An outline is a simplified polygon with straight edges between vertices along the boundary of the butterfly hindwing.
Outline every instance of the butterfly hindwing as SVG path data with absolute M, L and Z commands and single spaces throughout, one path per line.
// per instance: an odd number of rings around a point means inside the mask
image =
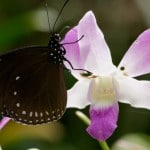
M 0 110 L 4 116 L 7 116 L 19 122 L 27 124 L 38 124 L 45 123 L 57 120 L 61 117 L 64 112 L 66 105 L 66 101 L 67 97 L 64 79 L 63 65 L 58 64 L 48 61 L 48 47 L 29 47 L 14 51 L 4 55 L 0 56 L 0 83 L 2 83 L 0 86 L 0 106 L 4 106 Z

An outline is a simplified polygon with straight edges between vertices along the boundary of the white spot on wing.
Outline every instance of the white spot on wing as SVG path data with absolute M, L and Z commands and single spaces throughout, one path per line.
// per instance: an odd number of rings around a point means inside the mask
M 45 111 L 46 115 L 49 115 L 49 112 L 47 111 Z
M 31 118 L 33 114 L 33 112 L 30 112 L 29 115 Z
M 53 114 L 56 112 L 52 111 L 52 115 Z
M 26 111 L 22 111 L 22 114 L 25 115 L 26 115 Z
M 35 117 L 38 117 L 38 113 L 36 111 L 35 113 Z
M 53 119 L 56 119 L 56 116 L 53 116 Z
M 14 91 L 13 95 L 14 94 L 15 97 L 17 95 L 17 91 Z
M 29 121 L 29 123 L 32 123 L 32 121 Z
M 20 78 L 20 76 L 16 76 L 16 80 L 19 80 Z
M 40 114 L 41 118 L 43 115 L 42 111 Z
M 19 107 L 20 107 L 20 103 L 16 103 L 16 106 Z

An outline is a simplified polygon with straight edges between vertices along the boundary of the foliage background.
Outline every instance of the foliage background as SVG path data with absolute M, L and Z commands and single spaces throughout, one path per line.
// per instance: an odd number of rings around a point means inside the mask
M 106 0 L 70 0 L 63 12 L 55 30 L 59 32 L 66 24 L 72 27 L 77 24 L 86 11 L 93 10 L 97 19 L 98 24 L 104 33 L 107 42 L 111 50 L 113 62 L 117 65 L 128 48 L 138 35 L 150 26 L 150 13 L 147 7 L 150 1 L 146 0 L 112 0 L 114 1 Z M 85 130 L 87 126 L 76 117 L 75 113 L 76 109 L 68 109 L 63 117 L 60 121 L 53 123 L 34 127 L 32 126 L 24 126 L 11 121 L 0 133 L 0 144 L 4 150 L 26 150 L 33 147 L 42 150 L 92 150 L 100 149 L 99 144 L 88 135 Z M 17 0 L 10 1 L 0 0 L 0 52 L 2 52 L 16 48 L 32 45 L 47 45 L 50 35 L 48 28 L 47 18 L 45 10 L 45 5 L 44 0 L 27 0 L 23 1 Z M 142 109 L 136 109 L 124 104 L 120 104 L 120 112 L 119 116 L 118 127 L 112 137 L 108 140 L 108 144 L 111 146 L 119 139 L 124 136 L 129 134 L 142 133 L 142 135 L 146 136 L 145 140 L 150 142 L 150 111 Z M 50 11 L 49 11 L 51 27 L 64 1 L 60 0 L 46 0 Z M 73 85 L 75 81 L 69 73 L 65 73 L 67 89 Z M 149 75 L 138 78 L 141 79 L 150 79 Z M 88 115 L 88 107 L 82 111 Z M 41 14 L 39 14 L 39 10 L 43 10 Z

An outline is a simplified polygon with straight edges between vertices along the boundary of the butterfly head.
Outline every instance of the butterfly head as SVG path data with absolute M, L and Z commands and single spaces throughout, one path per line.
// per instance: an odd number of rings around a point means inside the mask
M 54 34 L 51 36 L 51 40 L 58 42 L 61 40 L 60 34 L 54 33 L 56 34 Z
M 49 48 L 53 49 L 58 47 L 59 45 L 60 47 L 60 43 L 59 43 L 61 39 L 60 34 L 55 34 L 57 33 L 53 34 L 52 35 L 50 38 L 49 45 L 48 43 L 48 48 Z

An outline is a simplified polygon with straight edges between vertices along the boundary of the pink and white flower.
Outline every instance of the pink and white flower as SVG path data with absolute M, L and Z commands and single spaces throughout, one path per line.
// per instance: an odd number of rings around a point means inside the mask
M 10 118 L 6 117 L 4 117 L 0 122 L 0 131 L 10 120 Z
M 86 131 L 94 138 L 98 140 L 103 141 L 110 137 L 116 128 L 117 127 L 118 113 L 119 113 L 118 102 L 128 103 L 135 107 L 145 108 L 150 109 L 150 81 L 139 81 L 133 78 L 145 74 L 150 73 L 150 29 L 143 32 L 130 47 L 117 67 L 113 64 L 109 48 L 107 45 L 102 32 L 97 25 L 95 17 L 93 13 L 90 11 L 85 14 L 85 16 L 80 20 L 79 24 L 67 33 L 63 42 L 66 43 L 77 40 L 84 34 L 84 38 L 79 41 L 78 43 L 65 45 L 66 51 L 67 51 L 66 55 L 67 59 L 71 62 L 74 68 L 80 68 L 85 69 L 93 73 L 91 76 L 86 77 L 74 71 L 71 72 L 77 80 L 78 80 L 72 88 L 68 92 L 68 100 L 67 107 L 69 108 L 74 107 L 79 108 L 83 108 L 90 104 L 90 116 L 91 122 Z

